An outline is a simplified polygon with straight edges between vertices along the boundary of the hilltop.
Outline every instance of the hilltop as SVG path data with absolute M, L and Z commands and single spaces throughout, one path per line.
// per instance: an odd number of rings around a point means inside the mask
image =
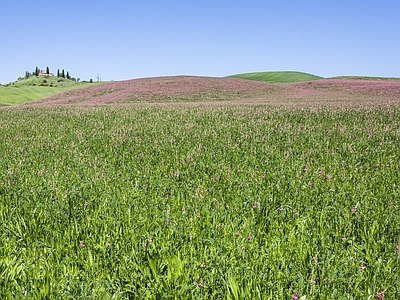
M 39 99 L 71 89 L 80 88 L 89 86 L 94 84 L 86 81 L 81 82 L 71 79 L 54 76 L 30 76 L 26 78 L 21 78 L 11 83 L 0 86 L 0 105 L 13 105 Z
M 228 76 L 228 78 L 238 78 L 258 81 L 272 83 L 285 83 L 298 82 L 315 80 L 319 79 L 323 79 L 323 77 L 318 76 L 311 74 L 301 72 L 291 71 L 278 71 L 274 72 L 258 72 L 238 74 Z

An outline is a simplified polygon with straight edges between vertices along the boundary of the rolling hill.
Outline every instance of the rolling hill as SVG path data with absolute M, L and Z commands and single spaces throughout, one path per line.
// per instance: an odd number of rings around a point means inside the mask
M 87 82 L 78 82 L 64 78 L 60 78 L 55 76 L 41 77 L 32 76 L 28 78 L 21 78 L 14 82 L 0 86 L 0 105 L 14 105 L 42 98 L 68 90 L 78 88 L 87 87 L 94 84 Z
M 272 83 L 283 83 L 298 82 L 315 80 L 324 78 L 318 76 L 306 73 L 301 72 L 289 71 L 279 71 L 275 72 L 260 72 L 246 73 L 227 76 L 230 78 L 238 78 L 252 80 L 265 82 Z
M 354 105 L 400 103 L 400 81 L 386 80 L 338 79 L 325 79 L 301 82 L 274 84 L 237 78 L 204 77 L 188 76 L 171 76 L 169 77 L 160 77 L 136 79 L 95 85 L 86 88 L 70 90 L 41 99 L 23 104 L 25 106 L 70 105 L 104 105 L 127 104 L 169 104 L 178 103 L 188 105 L 195 104 L 260 104 L 283 105 Z

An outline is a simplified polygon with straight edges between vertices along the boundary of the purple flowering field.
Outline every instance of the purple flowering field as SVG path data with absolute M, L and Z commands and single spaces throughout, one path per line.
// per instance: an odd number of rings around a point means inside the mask
M 35 105 L 98 105 L 124 103 L 196 103 L 228 102 L 236 104 L 245 103 L 284 105 L 353 105 L 380 104 L 400 102 L 400 81 L 341 79 L 324 79 L 298 83 L 274 84 L 234 78 L 221 78 L 186 76 L 174 76 L 172 77 L 162 77 L 138 79 L 107 83 L 87 88 L 72 90 L 64 92 L 26 104 L 30 106 Z
M 177 76 L 141 79 L 107 83 L 80 90 L 73 90 L 22 105 L 0 108 L 0 299 L 286 299 L 297 300 L 320 299 L 400 299 L 400 81 L 334 79 L 286 84 L 273 84 L 237 79 Z

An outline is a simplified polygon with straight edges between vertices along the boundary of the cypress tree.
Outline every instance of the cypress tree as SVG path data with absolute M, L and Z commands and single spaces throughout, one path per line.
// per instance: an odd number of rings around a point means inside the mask
M 49 75 L 50 73 L 48 65 L 46 68 L 46 74 Z
M 57 77 L 60 77 L 60 72 L 58 68 L 57 71 Z
M 68 71 L 67 70 L 66 78 L 69 79 L 70 79 L 70 76 Z
M 64 69 L 62 69 L 61 76 L 63 78 L 65 78 L 65 74 Z

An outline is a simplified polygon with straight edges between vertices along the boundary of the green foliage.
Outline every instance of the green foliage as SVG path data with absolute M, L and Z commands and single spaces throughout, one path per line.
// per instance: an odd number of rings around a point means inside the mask
M 306 110 L 275 108 L 265 106 L 125 107 L 14 108 L 0 109 L 0 261 L 0 298 L 69 299 L 288 299 L 293 295 L 301 299 L 371 299 L 380 291 L 389 299 L 400 299 L 399 243 L 400 233 L 399 142 L 400 134 L 399 107 Z
M 273 83 L 286 83 L 293 82 L 308 81 L 313 80 L 322 79 L 322 77 L 310 74 L 300 72 L 286 71 L 280 71 L 276 72 L 259 72 L 239 74 L 228 76 L 228 77 L 245 79 Z

